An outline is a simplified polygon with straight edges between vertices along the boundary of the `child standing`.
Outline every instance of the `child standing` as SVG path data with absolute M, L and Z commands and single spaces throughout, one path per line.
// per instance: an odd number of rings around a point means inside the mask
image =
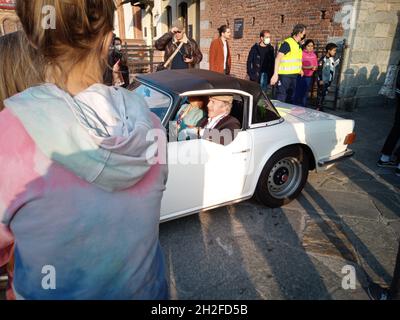
M 323 111 L 323 104 L 329 88 L 331 84 L 335 77 L 336 68 L 340 62 L 340 59 L 335 61 L 334 57 L 336 56 L 337 50 L 337 45 L 333 43 L 328 43 L 326 47 L 326 54 L 319 60 L 318 79 L 319 83 L 318 98 L 317 111 Z
M 314 51 L 315 44 L 313 40 L 309 39 L 305 43 L 303 53 L 303 60 L 302 58 L 304 76 L 303 77 L 299 75 L 297 79 L 297 82 L 295 98 L 295 104 L 300 105 L 307 108 L 308 94 L 312 86 L 314 73 L 318 68 L 318 59 L 316 54 Z

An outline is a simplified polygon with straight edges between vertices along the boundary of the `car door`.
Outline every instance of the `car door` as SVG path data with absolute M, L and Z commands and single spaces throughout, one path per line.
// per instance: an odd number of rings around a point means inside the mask
M 178 142 L 170 142 L 168 145 L 168 157 L 169 175 L 166 190 L 163 197 L 161 214 L 162 218 L 170 218 L 188 213 L 215 206 L 238 199 L 243 197 L 243 189 L 250 166 L 251 152 L 251 135 L 246 131 L 242 131 L 231 144 L 225 146 L 202 139 Z
M 252 147 L 251 136 L 247 130 L 242 130 L 230 144 L 226 146 L 202 139 L 177 142 L 169 142 L 168 147 L 169 176 L 167 186 L 162 203 L 161 218 L 165 220 L 223 204 L 246 197 L 243 192 L 247 176 L 253 167 L 251 163 Z
M 232 143 L 226 146 L 221 145 L 207 141 L 204 141 L 205 148 L 208 156 L 208 160 L 204 167 L 205 187 L 203 191 L 203 204 L 207 207 L 213 206 L 239 199 L 244 197 L 243 191 L 247 176 L 253 166 L 251 164 L 251 156 L 252 146 L 251 135 L 246 131 L 241 131 Z

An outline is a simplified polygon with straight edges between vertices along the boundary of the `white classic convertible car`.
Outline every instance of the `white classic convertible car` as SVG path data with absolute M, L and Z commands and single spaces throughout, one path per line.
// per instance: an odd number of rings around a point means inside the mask
M 275 101 L 271 101 L 266 97 L 258 84 L 208 71 L 207 70 L 168 70 L 137 77 L 138 83 L 131 89 L 143 95 L 151 109 L 161 119 L 163 124 L 168 130 L 180 107 L 189 96 L 233 95 L 234 99 L 231 115 L 240 121 L 242 128 L 233 141 L 226 146 L 203 139 L 197 139 L 185 141 L 168 141 L 168 154 L 169 176 L 162 203 L 161 220 L 164 221 L 245 200 L 255 196 L 260 202 L 269 207 L 280 207 L 295 199 L 304 188 L 310 170 L 320 171 L 337 161 L 352 156 L 354 152 L 347 148 L 354 140 L 354 121 L 344 119 L 328 114 Z

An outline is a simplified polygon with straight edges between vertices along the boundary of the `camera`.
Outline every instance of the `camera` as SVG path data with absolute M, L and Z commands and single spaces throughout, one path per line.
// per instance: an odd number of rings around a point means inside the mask
M 117 61 L 122 59 L 123 55 L 120 51 L 116 51 L 115 50 L 114 55 L 115 62 L 117 62 Z

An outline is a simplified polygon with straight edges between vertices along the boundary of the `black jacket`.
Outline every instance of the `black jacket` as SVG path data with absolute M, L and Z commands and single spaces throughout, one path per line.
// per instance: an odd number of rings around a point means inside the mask
M 269 78 L 273 77 L 275 61 L 275 56 L 274 49 L 272 45 L 267 45 L 267 49 L 266 54 L 262 56 L 260 50 L 260 44 L 256 43 L 251 49 L 248 56 L 247 65 L 247 73 L 251 81 L 260 82 L 261 74 L 261 70 L 265 59 L 267 59 L 267 73 Z
M 237 118 L 229 115 L 224 118 L 216 125 L 214 129 L 205 129 L 204 133 L 202 138 L 219 144 L 226 145 L 230 144 L 236 137 L 241 128 L 241 125 Z M 199 124 L 200 127 L 203 128 L 208 124 L 208 118 L 204 118 Z M 224 135 L 230 131 L 229 137 Z M 218 139 L 215 142 L 215 138 L 219 138 L 219 142 Z
M 108 63 L 109 67 L 107 67 L 105 72 L 103 76 L 103 83 L 108 86 L 112 86 L 113 84 L 113 70 L 111 69 L 115 64 L 117 61 L 122 59 L 122 61 L 127 60 L 126 54 L 124 59 L 123 60 L 124 54 L 118 51 L 114 50 L 113 49 L 110 53 L 109 51 L 108 59 Z M 130 81 L 129 71 L 129 67 L 121 62 L 120 65 L 120 70 L 123 77 L 125 84 L 122 86 L 125 88 L 129 85 Z

